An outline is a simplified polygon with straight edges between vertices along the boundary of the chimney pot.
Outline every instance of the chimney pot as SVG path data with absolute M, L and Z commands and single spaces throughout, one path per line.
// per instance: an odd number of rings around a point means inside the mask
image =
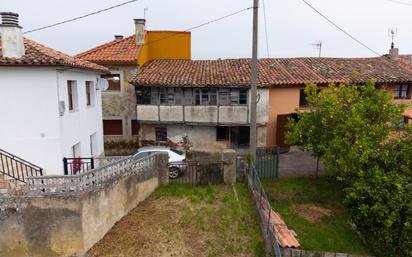
M 114 35 L 115 40 L 120 40 L 124 39 L 124 36 L 122 35 Z
M 25 54 L 25 50 L 24 41 L 22 33 L 21 28 L 18 23 L 18 19 L 19 15 L 17 13 L 7 12 L 0 12 L 1 18 L 2 23 L 0 25 L 0 29 L 1 43 L 2 49 L 1 49 L 3 57 L 10 58 L 20 58 Z

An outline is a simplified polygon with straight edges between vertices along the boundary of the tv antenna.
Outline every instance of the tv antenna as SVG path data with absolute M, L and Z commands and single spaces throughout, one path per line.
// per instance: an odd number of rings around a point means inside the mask
M 318 49 L 319 53 L 319 55 L 317 56 L 321 57 L 322 51 L 322 41 L 319 41 L 315 43 L 310 44 L 313 46 L 317 49 Z
M 388 33 L 391 38 L 391 48 L 392 50 L 395 46 L 394 41 L 394 39 L 397 35 L 397 28 L 392 28 L 388 30 Z
M 149 10 L 149 8 L 144 8 L 144 18 L 146 21 L 146 15 Z

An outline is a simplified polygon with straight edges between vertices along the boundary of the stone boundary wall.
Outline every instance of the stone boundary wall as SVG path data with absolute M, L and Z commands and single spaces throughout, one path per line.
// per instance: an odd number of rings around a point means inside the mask
M 282 250 L 282 257 L 372 257 L 370 256 L 363 256 L 350 254 L 344 253 L 321 252 L 315 251 L 309 251 L 297 249 L 285 248 L 283 249 Z
M 60 191 L 56 194 L 33 194 L 25 196 L 7 197 L 0 197 L 0 257 L 17 257 L 28 256 L 45 257 L 82 255 L 104 236 L 113 225 L 146 198 L 160 186 L 168 183 L 168 155 L 160 154 L 153 159 L 149 169 L 140 170 L 138 166 L 128 166 L 131 170 L 125 175 L 110 176 L 103 181 L 100 175 L 98 181 L 104 182 L 86 186 L 86 190 L 72 191 L 65 194 Z M 87 181 L 97 181 L 92 179 Z

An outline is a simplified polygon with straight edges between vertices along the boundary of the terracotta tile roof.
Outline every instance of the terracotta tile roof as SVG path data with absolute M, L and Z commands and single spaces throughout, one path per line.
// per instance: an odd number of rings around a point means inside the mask
M 70 56 L 56 50 L 47 47 L 32 40 L 24 38 L 25 51 L 25 55 L 20 58 L 6 58 L 2 56 L 1 45 L 0 48 L 0 66 L 61 66 L 74 68 L 79 69 L 83 69 L 96 71 L 100 73 L 109 73 L 108 69 L 102 66 L 83 60 Z
M 136 63 L 140 54 L 141 46 L 137 46 L 135 40 L 135 36 L 133 35 L 120 40 L 114 40 L 79 54 L 75 56 L 84 60 L 93 62 L 102 63 L 125 63 L 129 64 L 132 63 Z
M 259 75 L 258 82 L 260 87 L 283 86 L 300 85 L 310 82 L 321 84 L 333 82 L 337 83 L 350 82 L 365 82 L 369 80 L 374 80 L 381 83 L 400 82 L 412 82 L 412 72 L 400 66 L 398 62 L 390 61 L 387 57 L 365 58 L 271 58 L 259 60 Z M 159 60 L 151 61 L 145 64 L 139 73 L 132 79 L 131 83 L 141 85 L 156 86 L 154 85 L 167 86 L 216 86 L 239 87 L 247 87 L 250 83 L 250 59 L 229 59 L 225 60 Z

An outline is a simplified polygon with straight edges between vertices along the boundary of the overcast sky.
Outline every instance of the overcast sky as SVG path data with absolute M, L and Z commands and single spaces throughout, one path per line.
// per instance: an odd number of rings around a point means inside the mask
M 75 54 L 111 40 L 115 34 L 129 35 L 135 32 L 132 18 L 143 18 L 143 8 L 149 8 L 147 15 L 147 28 L 153 30 L 183 30 L 253 5 L 251 0 L 140 0 L 140 1 L 80 20 L 42 31 L 31 33 L 26 36 L 55 49 L 71 54 Z M 265 0 L 268 27 L 269 57 L 317 56 L 318 50 L 310 44 L 321 40 L 323 44 L 323 56 L 375 56 L 371 52 L 358 44 L 328 23 L 300 0 Z M 412 53 L 412 0 L 401 0 L 411 4 L 411 6 L 397 4 L 388 0 L 307 0 L 335 22 L 374 50 L 383 54 L 388 52 L 390 45 L 389 28 L 395 27 L 399 30 L 395 41 L 401 53 Z M 224 20 L 192 31 L 192 55 L 194 59 L 238 58 L 251 56 L 252 11 L 250 10 Z M 12 11 L 20 14 L 20 24 L 25 31 L 78 16 L 127 1 L 124 0 L 0 0 L 0 11 Z M 267 57 L 263 17 L 263 9 L 260 8 L 259 57 Z

